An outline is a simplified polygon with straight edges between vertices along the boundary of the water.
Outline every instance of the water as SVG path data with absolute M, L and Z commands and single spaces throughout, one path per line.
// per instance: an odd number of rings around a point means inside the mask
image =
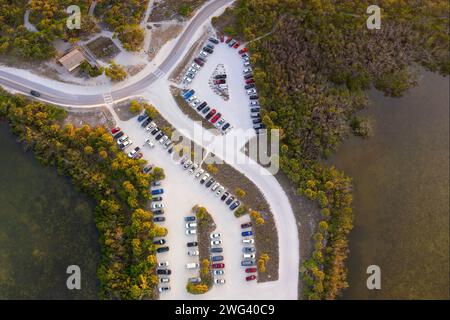
M 343 145 L 331 161 L 354 179 L 355 190 L 354 197 L 355 227 L 350 236 L 349 286 L 343 298 L 350 299 L 449 299 L 449 79 L 429 72 L 423 72 L 417 87 L 413 88 L 400 99 L 386 98 L 379 92 L 373 91 L 369 94 L 373 105 L 363 113 L 374 118 L 374 135 L 368 141 L 358 138 L 352 138 Z M 373 264 L 381 266 L 381 290 L 369 291 L 366 286 L 366 268 Z
M 0 207 L 0 299 L 96 299 L 98 290 L 98 282 L 96 278 L 96 271 L 99 260 L 100 252 L 93 217 L 93 202 L 75 190 L 68 179 L 57 175 L 55 168 L 44 167 L 36 161 L 31 153 L 25 153 L 4 122 L 0 122 Z M 81 267 L 81 291 L 67 289 L 66 282 L 67 277 L 66 270 L 68 266 L 74 264 Z

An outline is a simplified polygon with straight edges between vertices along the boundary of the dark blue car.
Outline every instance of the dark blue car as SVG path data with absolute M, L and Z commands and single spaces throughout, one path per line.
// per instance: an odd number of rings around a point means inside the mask
M 241 266 L 253 266 L 255 265 L 255 261 L 253 260 L 244 260 L 242 261 L 241 262 Z
M 185 221 L 187 222 L 191 222 L 196 220 L 195 216 L 187 216 L 189 217 L 185 217 Z
M 148 117 L 146 113 L 143 114 L 138 117 L 138 121 L 140 122 L 147 118 Z
M 224 257 L 222 256 L 214 256 L 210 259 L 214 262 L 223 261 L 224 259 Z
M 164 193 L 164 190 L 162 189 L 154 189 L 156 190 L 152 190 L 151 193 L 153 195 L 159 195 Z
M 252 231 L 245 231 L 241 233 L 243 237 L 250 236 L 253 234 Z
M 193 94 L 194 96 L 195 91 L 194 90 L 190 90 L 188 91 L 183 94 L 183 98 L 186 100 L 189 99 Z

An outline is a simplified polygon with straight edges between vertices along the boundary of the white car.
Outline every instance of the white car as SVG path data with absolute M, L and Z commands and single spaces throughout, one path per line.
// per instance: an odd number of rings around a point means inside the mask
M 225 284 L 226 280 L 225 282 L 225 279 L 219 278 L 221 279 L 216 278 L 215 280 L 214 278 L 214 283 L 217 284 Z
M 246 239 L 244 239 L 241 241 L 245 244 L 252 244 L 254 243 L 254 239 L 250 238 Z
M 198 164 L 194 164 L 189 170 L 189 174 L 193 174 L 193 172 L 200 166 Z
M 251 65 L 249 61 L 248 60 L 244 60 L 244 66 L 246 67 L 250 67 Z
M 145 143 L 151 148 L 154 148 L 155 145 L 153 143 L 150 139 L 147 139 Z
M 127 141 L 129 137 L 126 135 L 125 135 L 121 137 L 117 140 L 117 144 L 119 145 L 126 141 L 126 139 Z
M 218 128 L 219 128 L 227 121 L 223 118 L 222 118 L 214 125 Z
M 257 93 L 256 89 L 252 88 L 253 89 L 250 89 L 246 91 L 248 95 L 256 94 Z
M 195 235 L 197 234 L 196 229 L 190 229 L 186 230 L 186 235 Z
M 211 242 L 212 247 L 213 246 L 217 245 L 221 245 L 222 243 L 222 241 L 220 240 L 214 240 L 212 241 Z
M 216 182 L 217 183 L 214 183 L 211 189 L 211 191 L 215 191 L 220 185 L 220 184 Z
M 164 144 L 168 139 L 169 141 L 169 137 L 167 136 L 163 136 L 159 141 L 160 144 Z
M 251 253 L 244 253 L 243 256 L 244 259 L 253 259 L 255 258 L 255 254 Z
M 252 107 L 255 106 L 259 106 L 259 102 L 254 100 L 253 99 L 250 103 L 250 104 Z
M 139 150 L 134 149 L 132 150 L 127 154 L 129 158 L 133 158 L 137 153 Z
M 191 102 L 192 102 L 198 98 L 194 95 L 190 97 L 186 100 L 190 103 Z
M 195 178 L 199 178 L 205 171 L 206 170 L 201 169 L 195 174 Z
M 162 277 L 164 278 L 160 278 L 160 283 L 169 283 L 170 282 L 170 278 L 166 277 Z
M 247 68 L 245 69 L 244 69 L 243 73 L 246 74 L 251 73 L 252 72 L 252 68 Z
M 221 237 L 221 234 L 219 233 L 211 233 L 210 236 L 211 239 L 217 239 Z
M 172 141 L 170 139 L 164 144 L 164 148 L 167 149 L 172 143 Z
M 168 261 L 166 261 L 158 263 L 158 267 L 169 267 L 170 265 Z
M 192 67 L 190 68 L 189 68 L 188 72 L 191 73 L 196 74 L 197 73 L 197 69 L 196 69 Z
M 210 176 L 210 174 L 209 173 L 205 173 L 203 177 L 201 178 L 200 183 L 204 183 Z
M 187 224 L 186 222 L 186 226 L 185 224 L 186 228 L 190 229 L 188 228 L 195 228 L 197 227 L 197 223 L 195 222 L 188 222 Z
M 190 250 L 189 252 L 188 250 L 188 255 L 191 256 L 199 256 L 199 251 L 197 250 Z
M 157 126 L 155 122 L 151 122 L 146 128 L 146 131 L 152 131 Z
M 186 162 L 183 166 L 183 167 L 185 170 L 190 167 L 193 163 L 193 162 L 189 160 L 189 161 Z
M 200 100 L 197 99 L 193 100 L 190 104 L 190 106 L 194 108 L 195 107 L 199 104 L 200 104 Z
M 224 187 L 221 186 L 216 192 L 216 196 L 220 196 L 221 193 L 225 190 Z
M 186 83 L 191 83 L 193 79 L 187 76 L 185 78 L 184 76 L 183 82 Z
M 164 208 L 164 205 L 161 203 L 152 203 L 151 208 L 154 209 L 160 209 Z
M 123 142 L 123 149 L 127 148 L 128 147 L 133 144 L 133 141 L 131 140 L 127 140 Z
M 202 51 L 198 54 L 202 57 L 205 58 L 208 56 L 208 53 L 204 51 Z
M 158 288 L 158 291 L 161 293 L 167 291 L 171 290 L 170 289 L 170 286 L 166 286 L 168 287 L 162 287 Z
M 187 263 L 186 266 L 187 269 L 195 269 L 199 268 L 199 263 Z
M 223 275 L 225 273 L 224 270 L 220 269 L 215 269 L 214 271 L 213 269 L 213 274 L 216 275 Z
M 199 69 L 201 68 L 198 64 L 194 63 L 191 65 L 191 68 L 193 68 L 197 70 L 201 70 Z

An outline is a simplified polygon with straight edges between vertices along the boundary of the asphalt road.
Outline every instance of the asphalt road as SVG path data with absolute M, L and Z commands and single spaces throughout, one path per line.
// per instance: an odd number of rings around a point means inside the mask
M 41 93 L 41 100 L 59 105 L 72 106 L 87 106 L 100 105 L 105 103 L 104 94 L 110 95 L 114 101 L 119 101 L 129 97 L 135 96 L 144 91 L 149 89 L 149 87 L 159 79 L 159 75 L 168 73 L 176 64 L 188 47 L 193 36 L 204 23 L 218 10 L 234 1 L 235 0 L 216 0 L 202 9 L 191 21 L 186 29 L 180 37 L 171 52 L 168 56 L 157 69 L 157 73 L 151 73 L 143 78 L 120 89 L 102 92 L 94 94 L 70 94 L 27 79 L 18 75 L 0 69 L 0 85 L 5 86 L 9 88 L 28 95 L 31 90 L 35 90 Z

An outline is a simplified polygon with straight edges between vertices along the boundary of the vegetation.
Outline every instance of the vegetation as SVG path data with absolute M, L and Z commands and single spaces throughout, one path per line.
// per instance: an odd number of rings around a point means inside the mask
M 117 64 L 113 61 L 112 61 L 109 66 L 109 67 L 105 69 L 105 73 L 111 80 L 115 82 L 119 82 L 125 80 L 127 76 L 127 73 L 123 67 L 123 66 Z
M 38 102 L 34 102 L 0 91 L 0 119 L 8 121 L 13 131 L 28 150 L 32 150 L 37 158 L 42 164 L 56 167 L 59 173 L 69 176 L 75 186 L 92 197 L 96 202 L 95 217 L 96 225 L 100 235 L 99 241 L 102 248 L 102 257 L 98 272 L 101 285 L 99 298 L 108 299 L 134 299 L 155 298 L 155 289 L 157 284 L 155 246 L 152 238 L 166 235 L 167 230 L 154 224 L 152 220 L 152 213 L 145 210 L 149 197 L 149 184 L 157 178 L 152 174 L 143 174 L 142 169 L 146 162 L 142 160 L 131 160 L 120 150 L 105 127 L 92 128 L 86 125 L 76 129 L 71 123 L 61 128 L 62 122 L 66 115 L 64 110 Z
M 231 25 L 222 31 L 234 33 L 247 41 L 256 40 L 249 44 L 256 82 L 259 90 L 263 121 L 269 129 L 280 129 L 282 142 L 280 160 L 281 169 L 297 187 L 298 193 L 318 203 L 322 210 L 322 217 L 314 237 L 315 250 L 301 268 L 305 285 L 304 296 L 310 299 L 335 299 L 347 286 L 345 262 L 348 252 L 347 237 L 352 227 L 352 187 L 351 180 L 333 167 L 328 167 L 320 160 L 329 156 L 352 129 L 357 134 L 365 136 L 369 133 L 367 122 L 354 117 L 354 113 L 367 105 L 367 98 L 364 91 L 372 85 L 392 96 L 398 96 L 415 83 L 410 65 L 417 63 L 431 70 L 446 74 L 450 73 L 449 46 L 449 5 L 447 1 L 419 2 L 382 1 L 380 5 L 383 9 L 381 30 L 369 30 L 365 27 L 367 18 L 366 9 L 372 3 L 368 1 L 290 0 L 238 0 L 234 9 L 228 10 L 220 20 L 228 19 Z
M 91 77 L 97 77 L 103 74 L 104 70 L 101 66 L 101 68 L 94 67 L 86 60 L 85 60 L 81 63 L 80 68 L 80 70 L 87 75 Z
M 136 100 L 132 100 L 130 103 L 129 110 L 131 113 L 135 115 L 141 113 L 143 109 L 143 106 Z

